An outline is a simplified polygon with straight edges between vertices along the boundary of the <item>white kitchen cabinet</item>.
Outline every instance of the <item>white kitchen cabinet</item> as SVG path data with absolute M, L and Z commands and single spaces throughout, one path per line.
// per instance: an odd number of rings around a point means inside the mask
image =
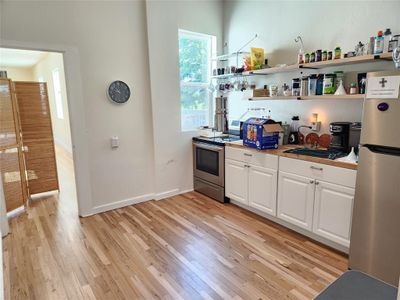
M 315 181 L 311 178 L 306 177 L 279 171 L 278 190 L 278 218 L 284 220 L 297 226 L 312 231 L 314 196 L 315 187 L 314 183 Z
M 225 159 L 225 196 L 232 199 L 242 203 L 248 205 L 248 168 L 246 163 L 229 159 Z
M 231 147 L 226 147 L 225 152 L 225 196 L 242 204 L 256 209 L 261 212 L 276 216 L 277 179 L 278 167 L 278 158 L 277 156 L 250 149 L 243 149 Z
M 250 165 L 248 169 L 249 169 L 248 178 L 249 178 L 248 185 L 248 192 L 249 206 L 271 215 L 276 215 L 276 206 L 277 184 L 277 170 L 259 167 L 258 166 Z
M 315 184 L 316 185 L 314 211 L 313 232 L 347 247 L 350 245 L 350 236 L 352 215 L 354 196 L 354 189 L 321 181 L 316 181 Z

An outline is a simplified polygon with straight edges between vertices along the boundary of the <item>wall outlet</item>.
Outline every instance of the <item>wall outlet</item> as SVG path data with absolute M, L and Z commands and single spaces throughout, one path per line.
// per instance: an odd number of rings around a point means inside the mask
M 319 132 L 321 127 L 321 122 L 312 122 L 311 125 L 311 129 L 312 131 L 316 131 Z
M 119 137 L 117 136 L 112 136 L 110 140 L 111 147 L 112 149 L 116 149 L 119 148 Z

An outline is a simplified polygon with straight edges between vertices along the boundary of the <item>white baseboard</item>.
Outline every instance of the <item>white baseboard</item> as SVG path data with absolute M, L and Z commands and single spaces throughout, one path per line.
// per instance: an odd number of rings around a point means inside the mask
M 155 194 L 154 199 L 156 200 L 160 200 L 165 198 L 172 197 L 176 195 L 180 194 L 180 190 L 177 188 L 172 190 L 159 193 Z
M 152 192 L 151 194 L 147 194 L 140 196 L 128 199 L 126 199 L 115 202 L 108 204 L 93 207 L 93 208 L 89 214 L 83 215 L 81 217 L 85 217 L 104 212 L 120 208 L 131 205 L 136 204 L 154 199 L 154 195 Z
M 97 206 L 94 207 L 90 212 L 86 214 L 82 214 L 81 217 L 86 217 L 100 213 L 108 211 L 143 202 L 151 200 L 161 200 L 166 198 L 193 191 L 193 189 L 182 190 L 176 189 L 156 194 L 152 193 L 136 197 L 115 202 L 108 204 Z
M 154 200 L 160 200 L 171 197 L 181 194 L 182 194 L 193 191 L 193 189 L 182 190 L 178 189 L 174 189 L 172 190 L 160 193 L 155 194 Z

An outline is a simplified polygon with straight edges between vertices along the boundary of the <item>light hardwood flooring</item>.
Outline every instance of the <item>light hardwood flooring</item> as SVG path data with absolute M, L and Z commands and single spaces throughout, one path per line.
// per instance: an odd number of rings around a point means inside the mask
M 233 205 L 219 203 L 195 192 L 185 194 L 159 201 L 151 201 L 84 218 L 78 218 L 71 174 L 72 170 L 67 160 L 59 164 L 61 192 L 59 196 L 49 196 L 33 202 L 26 213 L 14 218 L 10 222 L 12 233 L 4 239 L 4 256 L 6 299 L 232 299 L 311 299 L 347 269 L 347 258 L 313 241 Z

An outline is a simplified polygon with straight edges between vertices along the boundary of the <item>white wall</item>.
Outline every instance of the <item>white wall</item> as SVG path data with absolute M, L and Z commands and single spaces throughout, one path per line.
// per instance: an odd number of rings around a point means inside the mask
M 0 70 L 4 70 L 7 71 L 7 77 L 15 81 L 33 81 L 34 79 L 33 68 L 26 67 L 26 68 L 15 67 L 3 66 L 0 65 Z
M 72 146 L 70 129 L 70 125 L 67 95 L 63 59 L 63 55 L 60 53 L 47 53 L 45 57 L 38 62 L 33 68 L 33 73 L 35 81 L 39 81 L 41 76 L 47 84 L 48 94 L 51 113 L 53 132 L 55 143 L 65 149 L 67 152 L 72 153 Z M 55 69 L 59 69 L 61 88 L 62 102 L 63 118 L 61 119 L 57 117 L 57 112 L 55 98 L 54 86 L 52 72 Z
M 400 34 L 400 1 L 224 1 L 224 37 L 231 51 L 237 50 L 257 32 L 260 37 L 249 46 L 265 48 L 270 66 L 282 63 L 291 64 L 297 60 L 298 45 L 293 41 L 297 35 L 301 35 L 307 51 L 319 49 L 332 49 L 339 45 L 344 52 L 354 50 L 355 44 L 359 41 L 365 42 L 379 30 L 391 28 L 394 33 Z M 240 92 L 230 97 L 230 116 L 235 119 L 249 107 L 263 107 L 271 110 L 273 119 L 287 121 L 294 115 L 299 115 L 304 123 L 308 123 L 313 112 L 320 113 L 323 123 L 322 131 L 326 132 L 330 121 L 361 121 L 362 101 L 332 101 L 328 102 L 318 101 L 302 102 L 292 101 L 265 101 L 253 103 L 242 100 L 243 96 Z M 299 72 L 283 74 L 248 78 L 249 81 L 255 80 L 260 88 L 265 84 L 273 83 L 281 85 L 285 82 L 290 84 L 292 78 L 299 77 Z M 347 71 L 355 70 L 364 71 L 368 70 L 394 68 L 392 63 L 383 63 L 373 65 L 331 69 L 326 71 L 340 70 Z
M 217 36 L 217 40 L 221 49 L 222 25 L 222 1 L 147 1 L 147 19 L 149 50 L 151 88 L 154 138 L 155 164 L 155 186 L 156 198 L 160 198 L 178 193 L 193 188 L 192 157 L 191 139 L 197 132 L 181 132 L 180 119 L 179 65 L 178 48 L 178 28 Z
M 81 202 L 92 201 L 79 207 L 89 207 L 86 213 L 96 212 L 142 200 L 150 199 L 153 195 L 153 147 L 152 124 L 147 47 L 145 3 L 141 1 L 110 2 L 100 1 L 59 1 L 55 2 L 25 1 L 1 1 L 0 34 L 2 40 L 30 43 L 37 45 L 64 45 L 78 50 L 80 70 L 76 68 L 77 64 L 69 65 L 65 64 L 66 69 L 77 71 L 82 81 L 83 104 L 86 128 L 75 128 L 71 117 L 73 141 L 77 140 L 73 134 L 81 130 L 87 135 L 89 175 L 84 180 L 89 179 L 92 199 L 80 199 Z M 123 105 L 115 105 L 106 98 L 106 90 L 110 82 L 117 79 L 124 80 L 131 88 L 133 93 L 129 102 Z M 109 138 L 114 135 L 120 136 L 120 149 L 113 151 L 110 147 Z M 69 97 L 69 103 L 74 103 L 78 98 Z

